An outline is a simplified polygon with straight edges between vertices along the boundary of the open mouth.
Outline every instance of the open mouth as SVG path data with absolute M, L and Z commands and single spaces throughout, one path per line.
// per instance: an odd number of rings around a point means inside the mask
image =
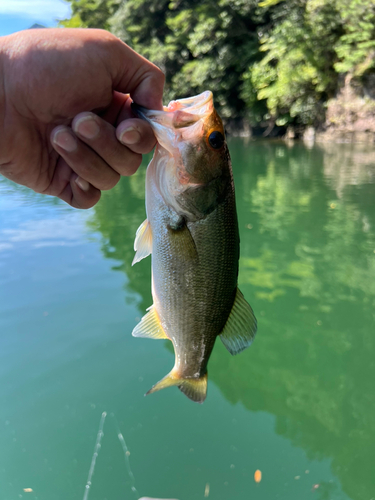
M 173 112 L 178 110 L 182 110 L 188 113 L 194 114 L 203 115 L 212 110 L 213 106 L 213 96 L 211 91 L 206 91 L 196 96 L 171 101 L 167 107 L 164 107 L 164 111 L 169 112 Z
M 213 97 L 212 92 L 206 91 L 196 96 L 175 100 L 170 102 L 168 106 L 165 106 L 163 111 L 157 110 L 150 110 L 139 105 L 133 102 L 131 106 L 132 110 L 137 117 L 144 119 L 152 125 L 158 124 L 178 128 L 189 126 L 205 116 L 211 113 L 213 108 Z
M 196 96 L 172 101 L 162 110 L 150 110 L 139 105 L 133 102 L 131 106 L 134 113 L 137 117 L 145 120 L 150 124 L 159 143 L 161 145 L 171 153 L 176 149 L 179 149 L 184 141 L 199 141 L 203 133 L 204 123 L 207 117 L 213 113 L 213 96 L 210 91 L 206 91 Z

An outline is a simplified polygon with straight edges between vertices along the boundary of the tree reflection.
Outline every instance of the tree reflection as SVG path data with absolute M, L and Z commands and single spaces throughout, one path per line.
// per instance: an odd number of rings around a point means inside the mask
M 124 287 L 129 293 L 127 299 L 135 293 L 139 296 L 138 303 L 141 315 L 152 303 L 150 288 L 151 278 L 150 259 L 146 259 L 135 266 L 131 266 L 134 255 L 133 247 L 136 231 L 145 218 L 144 188 L 145 184 L 145 165 L 143 165 L 134 176 L 122 180 L 111 192 L 103 192 L 101 200 L 95 207 L 94 216 L 89 222 L 90 228 L 102 233 L 102 250 L 105 257 L 113 259 L 120 263 L 112 269 L 125 272 L 128 280 Z
M 318 147 L 308 150 L 299 145 L 291 147 L 283 143 L 251 143 L 246 146 L 239 140 L 233 140 L 231 146 L 237 190 L 237 201 L 241 236 L 240 287 L 258 315 L 259 333 L 253 348 L 236 357 L 231 357 L 219 345 L 214 351 L 210 364 L 210 380 L 216 383 L 226 398 L 233 404 L 239 402 L 252 411 L 267 411 L 277 416 L 277 433 L 287 436 L 295 445 L 303 447 L 311 458 L 331 457 L 334 472 L 340 479 L 344 490 L 353 499 L 369 499 L 374 495 L 375 395 L 373 388 L 375 377 L 375 219 L 373 173 L 359 173 L 358 154 L 352 145 L 337 145 L 337 155 L 356 170 L 357 174 L 342 174 L 346 167 L 332 164 L 333 151 Z M 123 180 L 111 193 L 104 193 L 91 224 L 103 234 L 103 254 L 122 263 L 116 268 L 125 272 L 128 278 L 127 289 L 140 295 L 140 315 L 151 304 L 149 259 L 131 268 L 135 231 L 144 218 L 144 168 L 135 177 Z M 330 485 L 324 485 L 315 493 L 321 498 L 330 498 Z
M 332 457 L 333 470 L 341 480 L 344 490 L 354 499 L 373 497 L 374 477 L 372 468 L 375 446 L 375 395 L 372 382 L 375 378 L 374 308 L 375 304 L 375 248 L 374 205 L 369 203 L 369 194 L 374 199 L 374 186 L 352 182 L 353 176 L 340 176 L 341 190 L 339 199 L 333 181 L 325 176 L 326 170 L 325 151 L 318 147 L 301 158 L 301 172 L 293 168 L 298 150 L 284 146 L 276 146 L 274 154 L 254 176 L 252 183 L 237 182 L 242 237 L 240 277 L 241 288 L 259 313 L 258 348 L 247 352 L 237 358 L 226 358 L 225 353 L 214 358 L 215 380 L 227 398 L 234 402 L 240 401 L 251 410 L 267 410 L 277 415 L 278 432 L 285 435 L 315 458 Z M 358 158 L 350 158 L 349 151 L 340 145 L 341 157 L 353 164 Z M 241 170 L 242 179 L 248 174 Z M 355 178 L 369 179 L 370 175 Z

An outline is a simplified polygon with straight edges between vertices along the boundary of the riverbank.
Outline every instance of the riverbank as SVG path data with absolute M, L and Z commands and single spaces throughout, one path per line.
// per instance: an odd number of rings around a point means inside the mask
M 317 126 L 304 126 L 300 125 L 285 127 L 278 126 L 270 120 L 253 127 L 244 120 L 232 120 L 225 124 L 227 133 L 232 136 L 260 138 L 282 138 L 286 140 L 302 140 L 307 143 L 321 142 L 348 143 L 375 143 L 375 75 L 372 81 L 369 81 L 367 86 L 359 86 L 347 76 L 341 88 L 335 97 L 329 100 L 326 105 L 325 121 Z
M 358 87 L 347 77 L 344 85 L 336 97 L 327 103 L 326 121 L 321 130 L 317 130 L 316 137 L 317 141 L 360 142 L 375 142 L 375 101 L 374 96 L 375 86 L 365 87 Z

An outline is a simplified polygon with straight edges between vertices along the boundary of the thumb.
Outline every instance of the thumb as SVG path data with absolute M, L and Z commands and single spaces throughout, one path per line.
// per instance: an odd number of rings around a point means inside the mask
M 113 79 L 113 89 L 119 92 L 125 93 L 129 93 L 132 99 L 139 104 L 149 109 L 153 109 L 157 110 L 162 109 L 162 100 L 165 77 L 163 73 L 159 68 L 137 53 L 127 45 L 118 39 L 116 39 L 115 49 L 111 61 L 112 67 L 110 68 Z

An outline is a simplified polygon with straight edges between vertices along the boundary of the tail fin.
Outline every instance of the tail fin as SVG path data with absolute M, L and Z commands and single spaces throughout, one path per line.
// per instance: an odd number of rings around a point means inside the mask
M 173 369 L 169 374 L 153 386 L 146 394 L 147 395 L 165 388 L 172 386 L 176 386 L 190 399 L 195 402 L 203 403 L 206 398 L 207 390 L 207 373 L 199 378 L 182 378 L 177 375 L 175 370 Z

